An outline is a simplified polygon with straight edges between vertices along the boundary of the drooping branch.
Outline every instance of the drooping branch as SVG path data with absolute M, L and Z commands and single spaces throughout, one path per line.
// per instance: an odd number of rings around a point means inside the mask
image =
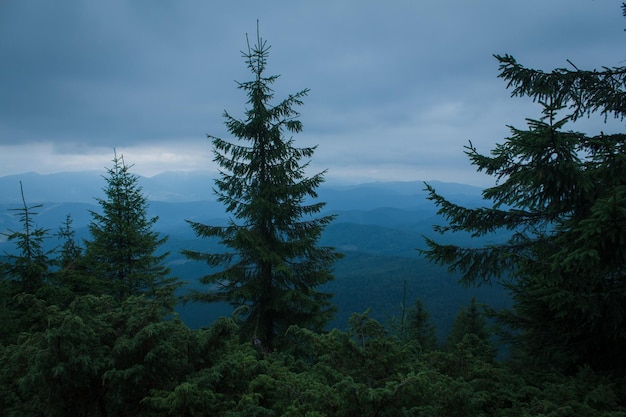
M 538 102 L 544 102 L 556 98 L 562 105 L 568 105 L 572 111 L 571 118 L 575 120 L 585 115 L 598 112 L 606 118 L 610 115 L 622 119 L 626 116 L 626 67 L 616 67 L 612 68 L 604 67 L 600 70 L 580 70 L 568 60 L 573 69 L 563 68 L 558 68 L 548 72 L 527 68 L 518 63 L 515 58 L 507 54 L 503 56 L 493 55 L 500 63 L 500 77 L 508 81 L 507 88 L 513 88 L 511 96 L 527 96 Z

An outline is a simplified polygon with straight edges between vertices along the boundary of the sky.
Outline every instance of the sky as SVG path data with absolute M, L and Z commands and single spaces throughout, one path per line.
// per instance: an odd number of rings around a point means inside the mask
M 441 180 L 483 186 L 493 184 L 493 178 L 477 172 L 463 152 L 470 139 L 481 153 L 487 153 L 510 134 L 509 125 L 524 129 L 526 118 L 540 118 L 540 107 L 527 98 L 512 98 L 504 80 L 498 78 L 498 64 L 493 54 L 511 54 L 524 66 L 548 71 L 569 65 L 567 59 L 582 69 L 623 66 L 626 20 L 622 15 L 621 1 L 605 0 L 347 0 L 325 1 L 287 0 L 179 1 L 153 0 L 64 1 L 0 0 L 0 176 L 29 172 L 48 173 L 105 169 L 110 166 L 114 150 L 123 156 L 136 175 L 152 176 L 164 171 L 217 170 L 207 134 L 234 141 L 224 125 L 223 111 L 242 119 L 248 99 L 236 83 L 252 79 L 240 52 L 246 49 L 246 35 L 255 40 L 258 20 L 261 36 L 271 46 L 266 75 L 281 75 L 274 85 L 275 103 L 303 89 L 311 89 L 299 111 L 304 130 L 293 137 L 297 147 L 318 146 L 309 166 L 312 173 L 325 170 L 328 182 Z M 590 118 L 568 128 L 592 134 L 621 129 L 621 122 L 610 120 L 607 127 L 600 118 Z

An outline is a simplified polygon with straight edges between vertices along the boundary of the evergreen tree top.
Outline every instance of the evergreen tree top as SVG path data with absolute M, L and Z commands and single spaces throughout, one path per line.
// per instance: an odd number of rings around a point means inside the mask
M 493 55 L 500 63 L 500 77 L 508 81 L 507 87 L 512 89 L 511 96 L 527 96 L 536 101 L 545 102 L 552 100 L 563 105 L 569 104 L 572 111 L 571 116 L 573 120 L 590 113 L 599 112 L 606 117 L 610 115 L 622 119 L 626 116 L 626 67 L 604 67 L 600 70 L 581 70 L 568 60 L 572 68 L 557 68 L 549 72 L 536 69 L 527 68 L 517 62 L 513 56 L 507 54 L 503 56 Z
M 325 203 L 309 201 L 317 196 L 316 189 L 323 181 L 323 172 L 307 177 L 306 169 L 316 147 L 296 147 L 293 138 L 284 135 L 301 132 L 302 126 L 295 107 L 302 105 L 302 98 L 308 93 L 308 89 L 302 90 L 275 104 L 271 85 L 279 77 L 264 75 L 270 48 L 257 31 L 256 45 L 251 46 L 247 36 L 247 49 L 242 54 L 253 76 L 253 80 L 238 83 L 238 88 L 244 90 L 248 98 L 244 119 L 238 119 L 225 112 L 225 126 L 238 141 L 230 141 L 209 135 L 213 145 L 214 161 L 220 166 L 220 176 L 215 181 L 215 192 L 232 217 L 226 227 L 189 222 L 200 237 L 217 237 L 229 251 L 219 254 L 184 251 L 189 258 L 206 261 L 212 267 L 223 266 L 223 270 L 202 278 L 201 282 L 212 285 L 215 290 L 191 295 L 194 300 L 211 301 L 228 301 L 242 316 L 242 337 L 254 340 L 265 349 L 271 349 L 279 345 L 278 340 L 290 325 L 296 324 L 318 330 L 328 321 L 333 310 L 329 304 L 330 294 L 320 292 L 315 289 L 333 278 L 329 268 L 340 255 L 331 248 L 317 245 L 323 229 L 334 217 L 317 215 Z
M 154 293 L 157 289 L 168 287 L 175 281 L 166 277 L 170 270 L 162 264 L 168 253 L 156 254 L 157 249 L 168 239 L 152 229 L 159 217 L 148 217 L 148 202 L 138 182 L 140 178 L 130 172 L 132 165 L 127 165 L 122 157 L 114 153 L 113 166 L 107 169 L 106 184 L 104 191 L 106 198 L 99 198 L 98 202 L 101 208 L 101 214 L 91 210 L 92 219 L 88 227 L 92 238 L 86 241 L 86 267 L 102 282 L 109 292 L 114 292 L 116 296 L 123 299 L 131 295 L 143 293 Z

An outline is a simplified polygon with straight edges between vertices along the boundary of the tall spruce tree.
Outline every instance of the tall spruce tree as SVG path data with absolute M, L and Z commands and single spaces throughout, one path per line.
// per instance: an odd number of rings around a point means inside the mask
M 225 111 L 227 130 L 239 140 L 236 144 L 210 135 L 214 148 L 215 160 L 221 168 L 220 177 L 215 182 L 218 199 L 232 216 L 227 226 L 214 226 L 188 221 L 199 237 L 218 237 L 229 252 L 218 254 L 184 251 L 189 258 L 204 261 L 215 267 L 224 267 L 220 271 L 201 278 L 201 282 L 211 286 L 209 292 L 195 292 L 190 298 L 197 301 L 227 301 L 240 312 L 242 337 L 254 340 L 266 349 L 280 348 L 280 338 L 291 324 L 319 330 L 328 322 L 334 310 L 329 303 L 331 295 L 316 288 L 332 279 L 331 266 L 340 256 L 333 248 L 316 245 L 323 230 L 334 216 L 318 216 L 325 203 L 310 201 L 317 197 L 316 189 L 323 181 L 324 172 L 308 177 L 304 174 L 307 164 L 301 160 L 313 156 L 315 147 L 296 148 L 292 138 L 285 138 L 285 134 L 301 132 L 302 125 L 294 108 L 309 91 L 303 90 L 274 105 L 272 85 L 279 76 L 265 76 L 269 47 L 257 33 L 257 43 L 242 54 L 255 79 L 237 84 L 247 95 L 250 108 L 246 110 L 244 120 L 237 119 Z
M 425 253 L 431 259 L 463 273 L 463 282 L 470 284 L 503 278 L 514 297 L 514 310 L 500 314 L 500 319 L 515 329 L 513 341 L 530 358 L 571 371 L 582 365 L 589 365 L 597 369 L 624 372 L 626 368 L 626 271 L 626 134 L 600 134 L 591 137 L 572 131 L 564 131 L 565 124 L 595 113 L 623 118 L 626 114 L 625 97 L 626 68 L 605 68 L 601 70 L 559 69 L 548 72 L 522 67 L 512 56 L 495 56 L 500 63 L 500 75 L 513 89 L 512 96 L 529 96 L 543 106 L 543 118 L 529 121 L 527 130 L 511 129 L 512 135 L 487 155 L 482 155 L 470 143 L 466 152 L 477 169 L 497 178 L 497 185 L 483 190 L 484 199 L 493 201 L 491 207 L 468 209 L 450 202 L 428 185 L 430 196 L 449 225 L 436 227 L 440 233 L 466 231 L 477 237 L 499 230 L 511 230 L 511 237 L 505 243 L 472 248 L 443 244 L 427 238 L 429 249 Z
M 100 281 L 104 292 L 113 295 L 119 299 L 123 299 L 131 295 L 152 294 L 160 288 L 168 288 L 175 280 L 168 277 L 169 269 L 162 263 L 168 252 L 156 254 L 157 249 L 168 239 L 152 229 L 159 217 L 149 217 L 147 213 L 148 203 L 138 183 L 138 177 L 130 172 L 131 166 L 126 165 L 122 156 L 118 158 L 115 152 L 112 167 L 107 169 L 106 186 L 103 190 L 106 196 L 97 200 L 101 208 L 101 212 L 91 211 L 92 219 L 89 225 L 91 240 L 85 240 L 85 270 Z

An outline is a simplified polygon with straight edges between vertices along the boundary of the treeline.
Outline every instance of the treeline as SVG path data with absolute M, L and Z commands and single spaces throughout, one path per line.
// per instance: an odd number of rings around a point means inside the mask
M 2 346 L 0 361 L 0 408 L 5 416 L 235 416 L 244 415 L 273 416 L 417 416 L 480 416 L 569 416 L 624 415 L 622 386 L 583 367 L 574 377 L 493 362 L 493 347 L 478 334 L 468 333 L 450 340 L 446 349 L 433 349 L 429 335 L 419 344 L 422 327 L 408 324 L 406 335 L 394 334 L 364 314 L 354 314 L 349 332 L 316 333 L 299 327 L 291 327 L 285 336 L 291 346 L 283 351 L 266 352 L 248 341 L 241 341 L 237 324 L 230 318 L 220 319 L 207 329 L 191 330 L 175 317 L 166 317 L 160 301 L 141 294 L 118 302 L 111 296 L 80 295 L 63 307 L 33 295 L 21 295 L 18 301 L 20 306 L 29 311 L 31 327 L 20 334 L 16 343 Z M 472 328 L 458 326 L 456 336 Z
M 173 291 L 177 284 L 173 279 L 152 281 L 156 285 L 115 287 L 110 263 L 100 266 L 89 257 L 89 269 L 83 264 L 88 258 L 72 239 L 67 223 L 61 229 L 62 243 L 55 254 L 41 252 L 40 240 L 51 236 L 35 227 L 35 207 L 21 209 L 24 229 L 11 235 L 20 251 L 3 265 L 2 296 L 2 343 L 0 347 L 0 413 L 6 416 L 302 416 L 453 416 L 567 416 L 624 415 L 624 392 L 617 380 L 599 375 L 586 366 L 570 377 L 551 369 L 536 369 L 515 361 L 495 361 L 495 345 L 483 313 L 474 301 L 460 311 L 447 340 L 438 341 L 428 313 L 420 300 L 406 310 L 403 320 L 386 328 L 365 313 L 352 315 L 349 331 L 314 332 L 296 325 L 287 329 L 282 350 L 271 351 L 242 338 L 236 317 L 220 319 L 207 329 L 191 330 L 172 311 L 177 301 Z M 43 278 L 34 285 L 32 279 L 35 273 Z M 107 203 L 118 199 L 112 193 Z
M 420 300 L 407 307 L 402 319 L 384 326 L 364 313 L 353 314 L 348 331 L 315 332 L 297 325 L 286 329 L 282 350 L 272 350 L 241 337 L 237 316 L 221 318 L 208 328 L 192 330 L 176 317 L 173 309 L 178 300 L 174 290 L 180 285 L 160 264 L 163 255 L 152 255 L 164 240 L 149 229 L 156 219 L 145 219 L 146 206 L 136 179 L 120 157 L 107 175 L 106 199 L 100 200 L 101 213 L 92 213 L 91 236 L 84 248 L 72 238 L 71 217 L 54 233 L 36 227 L 37 206 L 16 209 L 24 229 L 7 234 L 17 250 L 2 265 L 2 336 L 0 348 L 0 414 L 8 416 L 192 416 L 230 415 L 289 416 L 412 416 L 487 415 L 492 416 L 623 415 L 624 393 L 618 382 L 584 367 L 571 377 L 553 370 L 532 368 L 516 361 L 495 361 L 496 345 L 482 310 L 474 300 L 461 310 L 446 341 L 438 341 L 428 312 Z M 60 239 L 55 252 L 46 252 L 42 241 L 56 237 Z

